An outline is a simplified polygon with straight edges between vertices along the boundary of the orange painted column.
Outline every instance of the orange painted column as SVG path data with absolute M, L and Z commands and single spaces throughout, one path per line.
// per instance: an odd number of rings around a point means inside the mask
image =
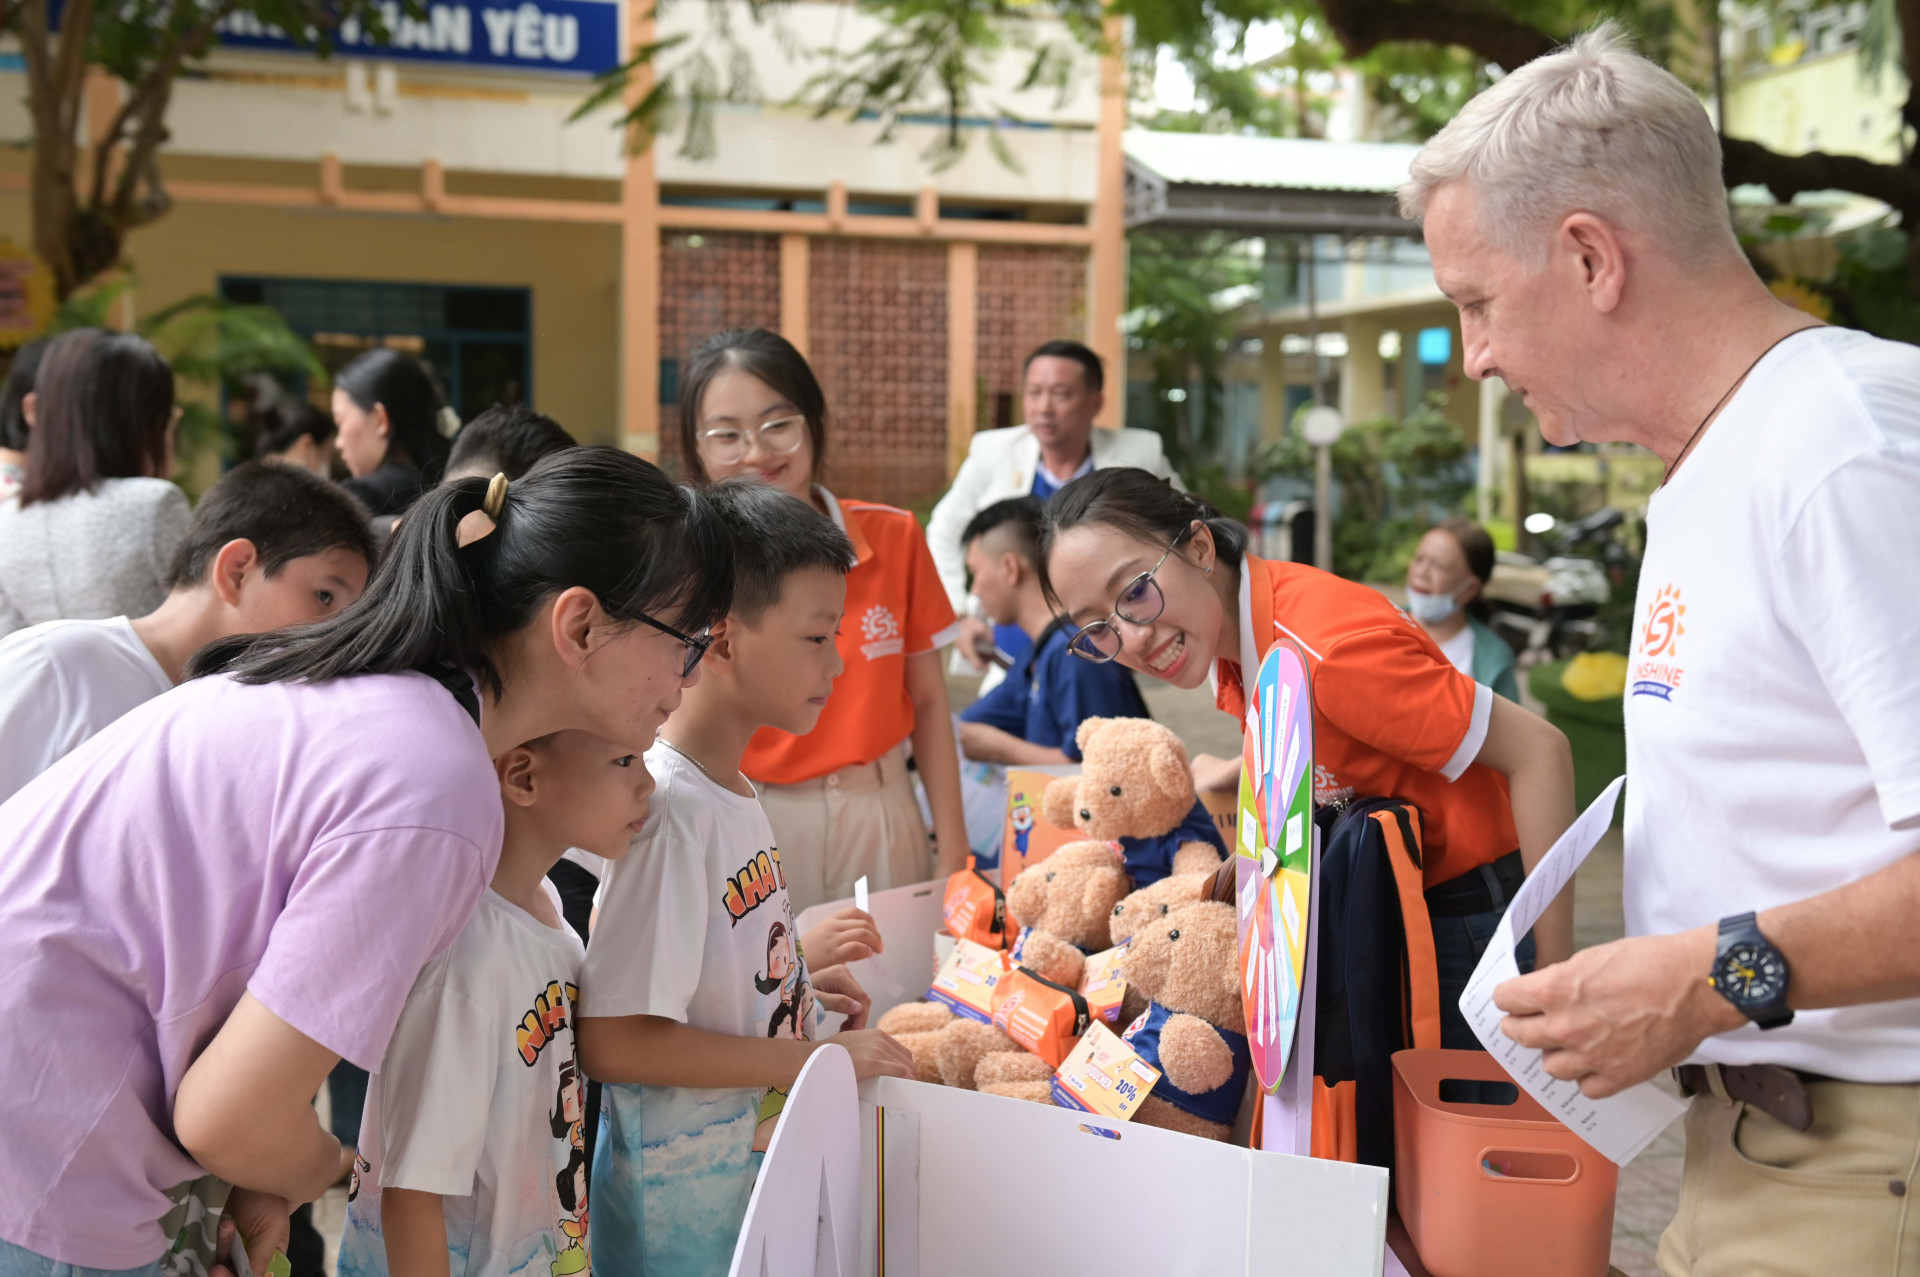
M 1104 50 L 1101 69 L 1097 185 L 1091 220 L 1092 242 L 1089 261 L 1089 345 L 1102 359 L 1106 376 L 1106 404 L 1096 424 L 1119 428 L 1123 423 L 1127 375 L 1125 342 L 1119 324 L 1126 305 L 1126 244 L 1124 222 L 1124 157 L 1121 138 L 1126 125 L 1124 20 L 1110 15 L 1103 24 Z
M 659 305 L 661 256 L 658 189 L 652 140 L 629 137 L 621 193 L 622 268 L 621 273 L 621 413 L 622 443 L 628 450 L 653 460 L 659 454 Z M 627 0 L 629 53 L 654 42 L 653 0 Z M 626 96 L 629 106 L 639 103 L 654 85 L 654 74 L 651 65 L 637 69 Z
M 780 332 L 804 357 L 809 351 L 810 279 L 810 237 L 805 234 L 781 234 L 779 254 L 780 286 Z
M 947 472 L 949 481 L 966 458 L 977 423 L 977 310 L 978 247 L 973 242 L 955 241 L 948 247 L 948 383 Z

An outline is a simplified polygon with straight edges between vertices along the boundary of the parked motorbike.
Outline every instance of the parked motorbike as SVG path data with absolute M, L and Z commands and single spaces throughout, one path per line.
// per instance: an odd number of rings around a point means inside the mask
M 1549 555 L 1540 557 L 1505 551 L 1498 553 L 1495 572 L 1482 594 L 1492 613 L 1489 625 L 1515 649 L 1522 667 L 1605 647 L 1609 633 L 1599 614 L 1612 598 L 1615 584 L 1624 578 L 1631 556 L 1617 534 L 1626 517 L 1620 509 L 1608 507 L 1577 521 L 1557 525 L 1538 535 Z

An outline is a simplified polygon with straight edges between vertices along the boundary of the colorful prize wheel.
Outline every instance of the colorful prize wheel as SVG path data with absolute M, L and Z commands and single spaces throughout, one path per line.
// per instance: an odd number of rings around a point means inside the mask
M 1303 655 L 1288 642 L 1275 642 L 1247 687 L 1236 862 L 1242 998 L 1255 1073 L 1264 1091 L 1278 1088 L 1290 1058 L 1300 1009 L 1311 896 L 1312 812 L 1312 724 L 1308 674 Z

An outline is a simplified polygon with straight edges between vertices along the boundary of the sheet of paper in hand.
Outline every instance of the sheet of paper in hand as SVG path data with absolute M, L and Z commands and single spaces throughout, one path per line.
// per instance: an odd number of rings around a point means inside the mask
M 1576 1082 L 1557 1079 L 1546 1072 L 1540 1050 L 1520 1046 L 1500 1031 L 1502 1012 L 1493 1004 L 1493 991 L 1502 983 L 1519 975 L 1514 952 L 1517 937 L 1525 935 L 1583 862 L 1609 826 L 1625 777 L 1620 777 L 1601 793 L 1532 871 L 1513 900 L 1460 999 L 1460 1010 L 1483 1044 L 1521 1087 L 1601 1154 L 1623 1166 L 1645 1149 L 1684 1109 L 1683 1103 L 1647 1082 L 1600 1100 L 1586 1097 Z

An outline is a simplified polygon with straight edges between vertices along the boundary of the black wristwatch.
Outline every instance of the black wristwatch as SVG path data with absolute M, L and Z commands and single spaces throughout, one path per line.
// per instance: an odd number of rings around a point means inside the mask
M 1791 1024 L 1794 1014 L 1786 1002 L 1791 970 L 1785 957 L 1757 928 L 1755 912 L 1723 918 L 1719 924 L 1717 954 L 1708 983 L 1763 1031 Z

